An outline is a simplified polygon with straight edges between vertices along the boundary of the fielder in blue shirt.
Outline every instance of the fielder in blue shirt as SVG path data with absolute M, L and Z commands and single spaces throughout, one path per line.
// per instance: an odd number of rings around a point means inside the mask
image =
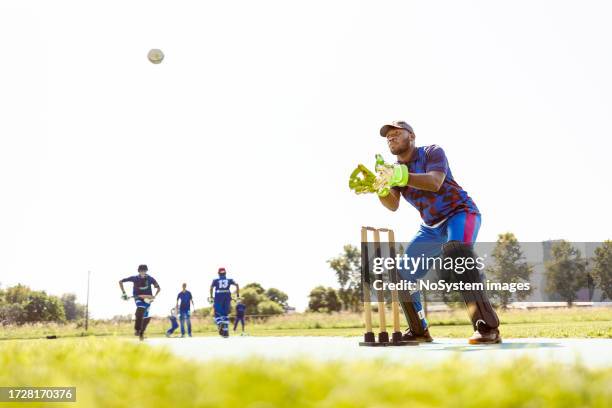
M 242 303 L 240 299 L 237 300 L 236 311 L 236 316 L 233 330 L 236 331 L 238 323 L 240 322 L 241 324 L 242 330 L 242 334 L 244 334 L 245 319 L 245 314 L 246 306 Z
M 195 311 L 195 306 L 193 302 L 193 298 L 191 292 L 186 289 L 187 285 L 186 283 L 182 283 L 182 291 L 178 293 L 177 298 L 177 307 L 176 307 L 179 312 L 179 316 L 181 332 L 181 337 L 185 337 L 185 321 L 187 324 L 188 336 L 191 337 L 192 335 L 192 331 L 190 317 L 190 307 L 193 305 Z M 179 300 L 180 302 L 180 308 L 179 305 Z

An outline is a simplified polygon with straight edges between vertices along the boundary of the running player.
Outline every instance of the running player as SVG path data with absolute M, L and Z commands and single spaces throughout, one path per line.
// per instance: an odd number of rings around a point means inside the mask
M 219 330 L 219 334 L 224 337 L 229 337 L 229 316 L 228 318 L 231 308 L 231 293 L 230 288 L 232 285 L 236 287 L 236 296 L 239 297 L 239 285 L 232 280 L 226 277 L 226 271 L 224 267 L 218 268 L 218 278 L 214 279 L 210 287 L 210 296 L 209 300 L 214 306 L 214 318 Z
M 150 304 L 160 291 L 160 287 L 155 279 L 147 274 L 148 270 L 147 265 L 139 265 L 138 270 L 138 275 L 125 278 L 119 281 L 119 285 L 122 292 L 122 299 L 128 300 L 123 284 L 125 282 L 133 282 L 133 297 L 136 305 L 135 320 L 135 335 L 139 336 L 140 340 L 144 340 L 144 333 L 150 321 L 149 312 Z M 157 289 L 155 295 L 152 294 L 151 284 Z

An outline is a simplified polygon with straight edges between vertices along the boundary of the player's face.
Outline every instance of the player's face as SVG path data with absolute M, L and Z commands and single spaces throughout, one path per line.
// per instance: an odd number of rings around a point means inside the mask
M 143 270 L 141 270 L 138 272 L 140 277 L 143 278 L 145 277 L 147 272 Z
M 414 135 L 406 129 L 398 129 L 392 128 L 385 134 L 389 148 L 392 154 L 399 155 L 408 151 L 413 147 L 414 143 Z

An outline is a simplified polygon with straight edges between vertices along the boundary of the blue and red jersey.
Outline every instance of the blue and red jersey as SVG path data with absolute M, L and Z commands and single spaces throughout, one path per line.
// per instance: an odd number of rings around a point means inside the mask
M 476 205 L 465 190 L 455 181 L 449 166 L 447 158 L 442 148 L 435 145 L 417 147 L 408 163 L 402 163 L 406 164 L 410 173 L 426 173 L 430 171 L 438 171 L 446 174 L 443 184 L 437 192 L 426 191 L 413 188 L 409 186 L 403 187 L 396 187 L 407 201 L 418 210 L 424 223 L 430 226 L 435 225 L 456 214 L 462 212 L 473 214 L 480 214 Z

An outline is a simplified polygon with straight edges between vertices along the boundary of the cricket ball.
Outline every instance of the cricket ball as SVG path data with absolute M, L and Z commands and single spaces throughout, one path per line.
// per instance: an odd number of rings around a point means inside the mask
M 164 56 L 163 52 L 159 49 L 151 49 L 148 53 L 147 57 L 150 62 L 154 64 L 159 64 L 163 61 L 164 57 Z

